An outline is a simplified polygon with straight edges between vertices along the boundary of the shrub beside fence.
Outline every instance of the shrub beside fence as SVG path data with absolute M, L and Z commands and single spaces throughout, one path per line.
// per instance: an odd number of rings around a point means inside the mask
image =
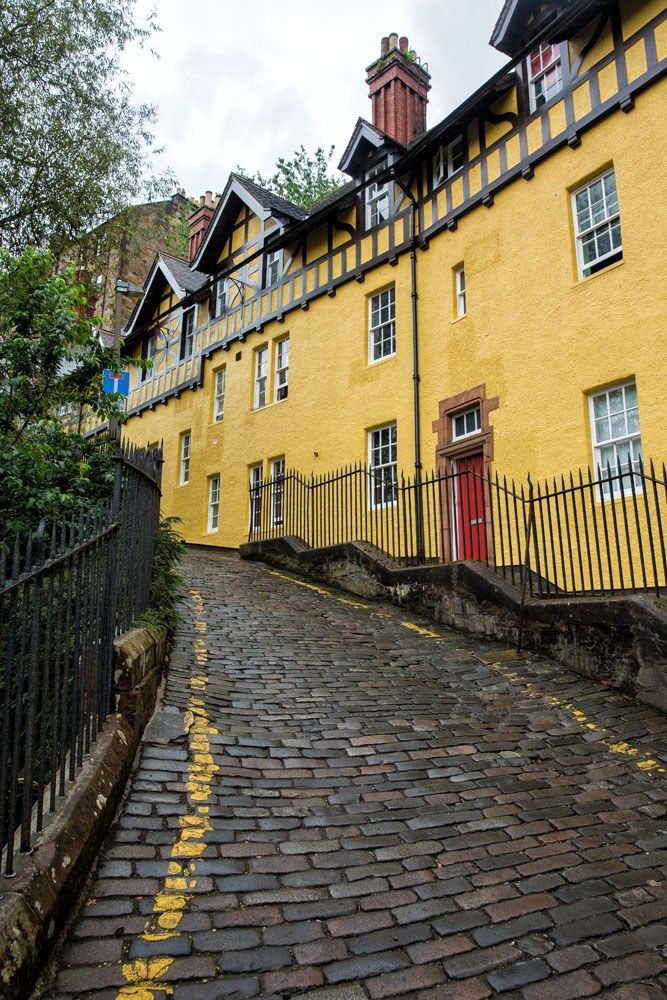
M 105 508 L 79 514 L 73 521 L 47 527 L 43 521 L 36 533 L 26 539 L 17 538 L 12 554 L 0 554 L 0 844 L 3 875 L 13 873 L 15 851 L 29 851 L 34 834 L 43 828 L 45 813 L 55 811 L 58 798 L 65 794 L 67 783 L 75 778 L 113 706 L 113 640 L 146 610 L 151 579 L 156 530 L 159 517 L 161 453 L 141 451 L 127 446 L 117 450 L 113 498 Z
M 516 483 L 498 475 L 483 475 L 467 468 L 442 475 L 430 474 L 417 481 L 385 469 L 383 476 L 360 464 L 328 475 L 306 477 L 295 471 L 250 487 L 250 542 L 293 535 L 314 549 L 350 541 L 367 542 L 405 566 L 465 560 L 481 561 L 518 588 L 536 597 L 618 594 L 641 591 L 661 594 L 667 585 L 666 529 L 667 525 L 667 470 L 639 464 L 633 469 L 587 471 L 549 481 Z

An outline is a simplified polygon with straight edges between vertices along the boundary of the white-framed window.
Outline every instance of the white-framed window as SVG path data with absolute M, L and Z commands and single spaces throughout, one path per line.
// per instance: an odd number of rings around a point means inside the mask
M 370 297 L 369 302 L 369 362 L 371 363 L 396 354 L 396 333 L 395 288 L 392 286 Z
M 576 191 L 572 196 L 576 233 L 577 255 L 580 278 L 585 278 L 607 266 L 623 258 L 620 215 L 614 169 L 611 169 Z
M 366 229 L 369 229 L 389 219 L 390 211 L 390 183 L 379 184 L 373 181 L 365 188 L 365 201 Z M 368 172 L 367 179 L 374 177 L 384 170 L 387 165 L 381 164 Z
M 155 372 L 155 360 L 157 345 L 157 335 L 153 333 L 146 342 L 145 355 L 145 359 L 153 362 L 151 369 L 142 369 L 141 379 L 142 381 L 152 378 Z
M 452 416 L 452 440 L 455 441 L 477 434 L 481 431 L 481 412 L 479 404 L 478 404 Z
M 539 47 L 532 51 L 527 58 L 528 87 L 529 91 L 530 110 L 534 111 L 549 101 L 563 89 L 563 75 L 560 46 L 542 43 Z
M 282 249 L 266 254 L 266 266 L 265 283 L 266 287 L 270 287 L 278 283 L 281 275 L 282 253 Z
M 268 345 L 255 350 L 255 369 L 254 392 L 254 408 L 257 409 L 265 406 L 267 402 L 268 369 L 268 358 L 269 354 Z
M 220 490 L 220 475 L 216 474 L 209 478 L 209 492 L 208 515 L 208 531 L 213 532 L 217 531 L 219 526 Z
M 631 495 L 633 486 L 629 473 L 639 471 L 642 452 L 636 382 L 632 380 L 603 391 L 590 394 L 589 401 L 595 472 L 602 481 L 600 492 L 603 497 Z M 634 491 L 638 492 L 642 490 L 641 477 L 634 476 Z
M 180 458 L 179 481 L 182 486 L 189 482 L 190 470 L 191 442 L 191 432 L 187 431 L 180 435 Z
M 466 147 L 464 136 L 459 134 L 452 142 L 438 148 L 433 161 L 433 185 L 436 187 L 462 169 L 465 161 Z
M 288 395 L 289 369 L 289 360 L 290 344 L 289 337 L 285 337 L 277 342 L 276 348 L 275 389 L 275 400 L 280 401 L 286 399 Z
M 262 521 L 262 503 L 263 465 L 260 463 L 250 467 L 250 531 L 257 531 L 261 529 Z
M 195 336 L 195 306 L 187 310 L 183 314 L 182 323 L 180 360 L 191 358 L 194 352 Z
M 284 493 L 285 461 L 284 456 L 271 461 L 271 478 L 272 482 L 271 491 L 271 510 L 272 526 L 277 527 L 282 525 L 284 520 Z
M 214 317 L 222 316 L 226 310 L 228 305 L 228 292 L 229 284 L 227 278 L 221 278 L 215 283 L 214 302 Z
M 372 509 L 394 504 L 397 500 L 397 425 L 393 423 L 369 432 L 370 505 Z
M 455 281 L 456 311 L 457 318 L 461 318 L 467 315 L 467 303 L 466 276 L 464 264 L 456 268 L 454 273 Z
M 214 394 L 214 399 L 213 410 L 214 422 L 218 422 L 223 419 L 226 387 L 226 365 L 215 371 Z

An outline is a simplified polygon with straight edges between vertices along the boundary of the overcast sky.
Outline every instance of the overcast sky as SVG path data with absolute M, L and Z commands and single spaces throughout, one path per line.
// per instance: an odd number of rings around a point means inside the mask
M 278 156 L 288 156 L 302 143 L 308 149 L 335 144 L 337 164 L 358 116 L 370 118 L 371 107 L 365 82 L 365 68 L 379 56 L 381 36 L 394 31 L 407 37 L 433 77 L 427 121 L 433 126 L 493 74 L 505 59 L 487 44 L 503 0 L 292 0 L 160 0 L 156 10 L 162 31 L 152 42 L 160 57 L 157 61 L 148 51 L 134 50 L 124 60 L 134 82 L 136 99 L 154 104 L 158 108 L 157 141 L 166 149 L 160 165 L 171 167 L 189 196 L 222 189 L 229 173 L 239 164 L 251 171 L 270 172 Z M 145 14 L 154 4 L 154 0 L 139 0 L 138 9 Z

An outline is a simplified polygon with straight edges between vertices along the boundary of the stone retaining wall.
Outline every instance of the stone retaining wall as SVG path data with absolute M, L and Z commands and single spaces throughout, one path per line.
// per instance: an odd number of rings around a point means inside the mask
M 135 629 L 114 642 L 114 678 L 117 695 L 117 713 L 111 716 L 99 736 L 93 752 L 53 814 L 46 818 L 44 830 L 35 840 L 32 854 L 16 856 L 16 874 L 11 878 L 0 878 L 0 999 L 7 1000 L 28 996 L 54 942 L 71 913 L 122 798 L 142 732 L 154 709 L 162 667 L 167 651 L 167 637 L 154 628 Z
M 517 641 L 520 601 L 519 591 L 481 563 L 457 563 L 408 568 L 400 567 L 371 546 L 354 542 L 314 550 L 306 547 L 296 537 L 249 543 L 240 548 L 242 558 L 262 561 L 341 588 L 364 598 L 383 598 L 464 632 L 513 644 Z M 572 670 L 619 689 L 660 710 L 667 711 L 667 607 L 665 603 L 643 596 L 530 600 L 525 607 L 523 647 L 548 655 Z

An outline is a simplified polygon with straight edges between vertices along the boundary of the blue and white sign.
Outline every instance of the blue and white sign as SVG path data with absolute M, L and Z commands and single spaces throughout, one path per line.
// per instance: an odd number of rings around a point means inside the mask
M 120 394 L 126 397 L 129 393 L 130 383 L 130 371 L 123 371 L 115 373 L 110 369 L 103 370 L 103 391 L 107 394 Z

